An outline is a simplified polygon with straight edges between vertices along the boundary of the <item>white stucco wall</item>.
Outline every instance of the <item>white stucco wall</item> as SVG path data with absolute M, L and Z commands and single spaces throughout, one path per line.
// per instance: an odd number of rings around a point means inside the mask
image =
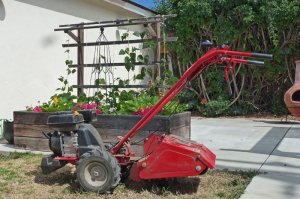
M 61 44 L 65 43 L 69 39 L 71 43 L 75 43 L 68 35 L 62 32 L 54 32 L 55 28 L 62 24 L 76 23 L 92 21 L 99 21 L 116 19 L 141 17 L 141 15 L 132 12 L 103 0 L 0 0 L 0 93 L 1 97 L 0 104 L 0 118 L 13 118 L 13 110 L 24 110 L 27 105 L 37 106 L 37 101 L 45 102 L 49 101 L 50 96 L 56 93 L 55 89 L 63 85 L 56 79 L 60 76 L 66 76 L 66 69 L 65 60 L 68 59 L 68 54 L 64 53 L 67 48 L 62 48 Z M 117 30 L 122 34 L 125 30 L 118 30 L 118 28 L 106 28 L 104 33 L 109 41 L 120 40 Z M 126 47 L 113 45 L 110 47 L 112 52 L 111 55 L 114 62 L 124 62 L 124 56 L 118 55 L 120 49 Z M 89 42 L 93 42 L 97 39 L 100 30 L 85 30 L 85 40 Z M 86 47 L 84 57 L 86 63 L 92 63 L 94 51 L 94 47 Z M 128 74 L 124 67 L 115 67 L 115 77 L 127 78 Z M 70 59 L 77 63 L 77 48 L 70 48 Z M 77 77 L 75 73 L 68 78 L 72 85 L 77 83 Z M 136 30 L 143 31 L 144 29 L 142 25 L 129 27 L 132 32 Z M 85 83 L 89 85 L 90 71 L 86 69 L 85 74 Z M 150 60 L 153 60 L 153 52 L 143 52 L 141 54 L 150 53 Z M 137 81 L 135 84 L 144 84 L 144 82 Z M 133 77 L 133 72 L 131 72 L 129 77 Z M 139 69 L 136 69 L 138 74 Z M 75 93 L 78 91 L 74 89 Z

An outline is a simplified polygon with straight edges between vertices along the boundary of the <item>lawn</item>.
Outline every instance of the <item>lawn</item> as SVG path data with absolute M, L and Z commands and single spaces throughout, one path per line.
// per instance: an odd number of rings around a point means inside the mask
M 15 152 L 8 156 L 0 156 L 0 198 L 113 198 L 192 198 L 239 198 L 251 180 L 258 173 L 254 171 L 249 171 L 245 172 L 241 171 L 215 170 L 209 171 L 204 176 L 186 177 L 178 178 L 177 182 L 173 180 L 157 180 L 136 182 L 129 179 L 123 184 L 119 185 L 113 194 L 107 195 L 99 195 L 95 193 L 80 192 L 79 184 L 76 181 L 75 167 L 70 164 L 48 175 L 42 173 L 40 166 L 42 155 L 27 153 L 23 154 Z

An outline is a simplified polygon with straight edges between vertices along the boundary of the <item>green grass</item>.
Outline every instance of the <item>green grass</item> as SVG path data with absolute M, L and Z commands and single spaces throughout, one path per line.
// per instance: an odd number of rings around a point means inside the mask
M 39 164 L 43 155 L 30 153 L 21 153 L 15 152 L 8 156 L 0 156 L 0 196 L 4 198 L 67 198 L 154 198 L 210 198 L 208 199 L 222 198 L 237 199 L 243 194 L 245 189 L 254 176 L 258 174 L 256 171 L 240 171 L 218 170 L 209 170 L 206 175 L 200 176 L 186 177 L 178 178 L 178 182 L 160 180 L 148 181 L 144 180 L 137 182 L 129 179 L 119 185 L 113 194 L 105 195 L 99 195 L 95 193 L 87 192 L 81 192 L 79 183 L 76 180 L 76 174 L 74 174 L 74 167 L 70 165 L 64 167 L 50 174 L 46 175 L 42 173 Z

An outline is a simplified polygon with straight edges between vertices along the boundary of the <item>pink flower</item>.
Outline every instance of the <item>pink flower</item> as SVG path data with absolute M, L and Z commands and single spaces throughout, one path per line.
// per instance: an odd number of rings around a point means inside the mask
M 76 107 L 79 107 L 80 105 L 81 104 L 77 104 Z
M 26 109 L 30 108 L 28 107 L 30 106 L 26 106 Z
M 73 111 L 77 111 L 77 108 L 74 108 Z
M 37 102 L 40 103 L 40 101 Z
M 40 107 L 35 107 L 33 110 L 33 112 L 42 112 Z
M 82 109 L 85 109 L 86 107 L 85 103 L 84 105 L 83 103 L 81 106 Z
M 99 108 L 101 108 L 100 104 L 98 107 Z
M 87 109 L 93 109 L 93 105 L 89 105 L 88 104 Z
M 136 112 L 132 112 L 132 115 L 138 115 L 138 113 Z
M 97 104 L 95 103 L 90 104 L 94 107 L 97 107 Z
M 146 115 L 150 110 L 150 108 L 146 108 L 143 113 L 143 115 Z
M 96 110 L 96 114 L 101 114 L 101 110 L 97 109 Z

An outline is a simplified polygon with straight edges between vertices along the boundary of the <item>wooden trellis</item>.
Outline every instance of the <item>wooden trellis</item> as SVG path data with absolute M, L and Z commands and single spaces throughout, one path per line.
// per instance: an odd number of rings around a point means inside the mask
M 149 65 L 155 65 L 155 76 L 160 76 L 160 67 L 159 63 L 161 64 L 164 62 L 161 62 L 160 42 L 164 42 L 177 41 L 178 37 L 172 37 L 160 38 L 160 24 L 164 19 L 172 17 L 176 17 L 176 14 L 166 15 L 163 16 L 159 15 L 151 17 L 147 17 L 128 19 L 114 20 L 97 22 L 93 22 L 73 24 L 60 25 L 58 29 L 55 29 L 55 31 L 63 31 L 71 37 L 77 43 L 67 44 L 62 44 L 62 47 L 77 47 L 77 65 L 69 65 L 69 68 L 77 68 L 77 85 L 73 85 L 73 87 L 79 89 L 77 94 L 82 93 L 84 88 L 100 88 L 98 87 L 107 88 L 115 87 L 122 88 L 147 88 L 151 85 L 128 85 L 124 87 L 117 85 L 84 85 L 84 67 L 94 67 L 96 64 L 84 64 L 84 46 L 95 46 L 100 44 L 95 42 L 84 43 L 84 29 L 105 28 L 138 25 L 142 25 L 147 28 L 147 29 L 154 39 L 140 39 L 136 40 L 116 41 L 101 42 L 100 45 L 114 45 L 127 44 L 142 43 L 146 41 L 156 41 L 156 46 L 154 61 L 149 61 Z M 110 65 L 117 66 L 125 66 L 125 63 L 113 63 Z M 71 31 L 77 30 L 77 36 Z M 155 28 L 153 29 L 150 24 L 155 24 Z M 134 65 L 146 65 L 141 63 L 137 63 Z M 106 66 L 109 64 L 100 64 L 100 66 Z

